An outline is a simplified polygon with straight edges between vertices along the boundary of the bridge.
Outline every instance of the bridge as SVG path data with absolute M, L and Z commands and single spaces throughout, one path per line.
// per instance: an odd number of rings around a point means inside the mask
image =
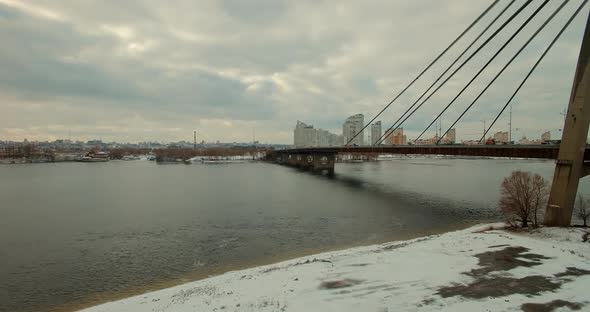
M 316 147 L 292 149 L 278 150 L 272 153 L 277 157 L 288 157 L 288 155 L 343 154 L 390 154 L 413 155 L 433 155 L 466 156 L 504 158 L 557 159 L 560 148 L 556 145 L 470 145 L 454 144 L 452 145 L 425 145 L 415 146 L 409 145 L 387 146 L 369 146 L 353 147 L 349 146 L 335 147 Z M 584 161 L 590 161 L 590 147 L 587 147 L 584 156 Z
M 440 138 L 435 145 L 421 146 L 383 146 L 383 138 L 399 128 L 459 71 L 499 34 L 504 31 L 513 31 L 505 27 L 512 23 L 532 3 L 540 3 L 522 24 L 513 27 L 514 31 L 473 77 L 427 126 L 415 140 L 416 141 L 439 120 L 464 92 L 494 60 L 545 7 L 550 1 L 535 2 L 527 0 L 517 9 L 485 40 L 472 53 L 466 54 L 499 19 L 515 2 L 511 1 L 496 16 L 413 103 L 405 111 L 372 146 L 349 146 L 355 138 L 363 135 L 363 131 L 382 114 L 450 49 L 486 15 L 498 4 L 496 0 L 445 49 L 431 62 L 377 114 L 363 127 L 356 132 L 342 147 L 317 147 L 281 150 L 268 153 L 267 159 L 274 162 L 318 172 L 325 171 L 333 175 L 336 155 L 340 153 L 438 155 L 555 159 L 555 170 L 543 223 L 549 226 L 570 226 L 579 180 L 590 173 L 590 154 L 587 142 L 590 119 L 590 14 L 587 19 L 578 59 L 562 134 L 562 139 L 560 145 L 438 145 Z M 555 10 L 518 50 L 459 116 L 441 137 L 448 133 L 475 104 L 520 54 L 569 2 L 564 0 Z M 583 0 L 547 47 L 501 109 L 480 140 L 483 144 L 485 137 L 556 42 L 589 0 Z
M 437 155 L 467 157 L 515 158 L 530 159 L 549 159 L 558 160 L 560 147 L 555 145 L 456 145 L 432 145 L 412 146 L 408 145 L 392 146 L 367 146 L 317 147 L 277 150 L 268 154 L 266 159 L 278 163 L 319 173 L 324 172 L 334 175 L 334 167 L 337 154 L 361 154 L 365 155 L 376 154 L 421 155 Z M 590 147 L 586 147 L 584 154 L 583 176 L 590 174 Z

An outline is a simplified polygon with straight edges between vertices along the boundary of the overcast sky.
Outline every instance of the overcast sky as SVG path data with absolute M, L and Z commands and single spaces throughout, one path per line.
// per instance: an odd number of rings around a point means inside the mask
M 293 127 L 298 120 L 339 133 L 344 118 L 362 112 L 367 120 L 375 114 L 481 13 L 492 2 L 460 0 L 335 1 L 225 0 L 220 1 L 78 0 L 46 0 L 32 1 L 0 0 L 0 140 L 52 140 L 58 138 L 88 139 L 97 138 L 127 142 L 192 140 L 192 131 L 197 129 L 199 138 L 208 141 L 251 141 L 254 129 L 258 141 L 270 143 L 293 143 Z M 513 113 L 514 135 L 538 138 L 543 130 L 551 130 L 556 137 L 564 122 L 560 113 L 567 105 L 588 8 L 584 8 L 514 101 Z M 482 132 L 483 120 L 491 121 L 547 45 L 582 0 L 572 0 L 456 127 L 459 139 L 478 139 Z M 420 132 L 523 21 L 540 5 L 541 1 L 534 1 L 513 23 L 428 102 L 404 127 L 410 139 Z M 449 125 L 561 1 L 552 1 L 443 117 L 442 126 Z M 509 1 L 502 0 L 437 66 L 394 104 L 381 119 L 389 126 Z M 507 130 L 508 114 L 497 123 L 496 130 Z M 499 21 L 504 20 L 525 1 L 518 0 Z

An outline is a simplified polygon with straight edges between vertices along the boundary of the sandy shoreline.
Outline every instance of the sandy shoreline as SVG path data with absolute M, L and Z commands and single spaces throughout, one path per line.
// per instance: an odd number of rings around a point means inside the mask
M 387 311 L 413 309 L 428 311 L 446 308 L 456 310 L 478 310 L 485 306 L 497 311 L 546 304 L 582 306 L 590 302 L 590 295 L 582 293 L 580 285 L 590 283 L 590 244 L 576 241 L 581 239 L 580 229 L 541 229 L 536 232 L 520 234 L 497 230 L 481 232 L 473 228 L 392 243 L 381 244 L 322 253 L 238 271 L 232 271 L 216 276 L 92 307 L 83 311 L 191 311 L 195 310 L 260 311 L 359 310 Z M 503 290 L 506 283 L 520 285 L 514 289 Z M 558 301 L 551 303 L 544 302 L 553 297 Z M 476 292 L 468 290 L 474 288 L 481 290 Z

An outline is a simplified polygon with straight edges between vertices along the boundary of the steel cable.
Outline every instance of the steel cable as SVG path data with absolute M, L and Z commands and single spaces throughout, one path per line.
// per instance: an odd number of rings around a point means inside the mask
M 536 37 L 547 25 L 563 8 L 570 0 L 565 0 L 548 18 L 535 32 L 517 52 L 513 56 L 505 65 L 488 84 L 478 95 L 473 101 L 460 115 L 444 133 L 440 137 L 435 144 L 438 144 L 441 140 L 459 121 L 472 107 L 491 86 L 495 82 L 520 54 Z
M 480 140 L 483 141 L 485 137 L 490 130 L 520 90 L 524 85 L 528 79 L 536 69 L 541 62 L 551 49 L 557 41 L 569 26 L 571 23 L 583 8 L 587 4 L 588 0 L 584 0 L 574 13 L 566 23 L 561 29 L 530 70 L 525 77 L 521 82 L 512 95 L 493 121 L 489 127 L 484 133 Z
M 425 133 L 444 112 L 449 108 L 476 79 L 491 63 L 508 45 L 525 27 L 545 6 L 550 0 L 545 0 L 527 19 L 511 36 L 501 47 L 486 63 L 467 84 L 449 103 L 426 128 L 414 141 L 415 142 Z
M 420 96 L 389 128 L 376 140 L 374 145 L 379 144 L 383 141 L 385 134 L 389 132 L 425 95 L 433 88 L 436 84 L 468 51 L 495 23 L 515 2 L 517 0 L 512 0 L 478 35 L 462 52 L 438 77 Z
M 347 145 L 353 140 L 361 133 L 375 120 L 386 110 L 408 89 L 427 71 L 447 52 L 475 25 L 499 2 L 499 0 L 495 0 L 491 5 L 478 16 L 475 21 L 474 21 L 445 49 L 425 68 L 392 100 L 370 121 L 348 141 L 345 145 Z

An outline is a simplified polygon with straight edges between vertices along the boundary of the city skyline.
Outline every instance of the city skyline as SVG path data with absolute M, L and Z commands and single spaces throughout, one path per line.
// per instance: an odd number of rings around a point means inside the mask
M 304 120 L 335 133 L 346 117 L 361 111 L 367 122 L 489 4 L 452 1 L 338 3 L 336 11 L 332 3 L 262 1 L 263 11 L 249 9 L 239 2 L 225 1 L 210 4 L 190 2 L 174 7 L 130 1 L 123 6 L 113 3 L 101 3 L 90 10 L 77 1 L 45 1 L 41 3 L 0 0 L 0 35 L 5 47 L 0 53 L 0 65 L 5 69 L 0 75 L 0 140 L 52 140 L 72 136 L 86 141 L 95 138 L 122 142 L 190 140 L 192 131 L 197 130 L 204 141 L 248 142 L 254 128 L 260 142 L 287 144 L 291 142 L 293 120 Z M 513 102 L 513 141 L 525 136 L 537 138 L 547 130 L 556 139 L 563 124 L 562 110 L 567 105 L 585 17 L 589 11 L 585 7 Z M 540 54 L 540 50 L 555 34 L 573 7 L 568 5 L 532 43 L 474 109 L 457 126 L 459 139 L 479 139 L 483 119 L 491 120 L 512 89 Z M 471 75 L 466 71 L 460 74 L 403 127 L 408 138 L 414 138 Z M 441 68 L 437 68 L 423 78 L 380 118 L 385 130 L 420 93 Z M 512 44 L 461 99 L 462 106 L 480 90 L 520 43 Z M 449 111 L 442 119 L 443 127 L 451 124 L 461 108 Z M 501 118 L 491 133 L 508 130 L 507 116 Z M 524 30 L 518 42 L 529 36 L 539 24 L 538 20 Z M 540 15 L 547 15 L 559 4 L 551 2 Z M 471 66 L 475 68 L 484 60 L 477 56 Z M 507 38 L 506 34 L 493 41 L 495 46 Z

